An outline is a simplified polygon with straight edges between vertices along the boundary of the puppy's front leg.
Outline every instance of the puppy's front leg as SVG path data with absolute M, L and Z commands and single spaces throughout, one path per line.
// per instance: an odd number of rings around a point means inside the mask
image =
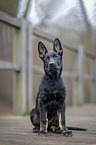
M 67 137 L 68 136 L 72 136 L 72 131 L 69 131 L 66 126 L 65 112 L 66 108 L 66 103 L 65 100 L 61 108 L 58 112 L 59 120 L 59 125 L 62 131 L 63 131 L 63 135 Z
M 38 134 L 39 135 L 45 135 L 46 137 L 47 133 L 48 121 L 47 116 L 47 112 L 45 108 L 46 107 L 41 107 L 40 110 L 40 130 Z

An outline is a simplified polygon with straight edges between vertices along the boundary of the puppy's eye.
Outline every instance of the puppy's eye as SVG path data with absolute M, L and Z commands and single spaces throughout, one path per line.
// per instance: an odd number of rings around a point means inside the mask
M 58 57 L 55 55 L 53 55 L 53 58 L 56 59 Z
M 50 59 L 49 55 L 46 59 L 48 61 Z

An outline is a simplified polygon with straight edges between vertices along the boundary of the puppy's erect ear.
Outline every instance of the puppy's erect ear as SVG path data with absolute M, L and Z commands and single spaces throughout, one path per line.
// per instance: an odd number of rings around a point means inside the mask
M 44 44 L 41 42 L 39 42 L 38 44 L 38 48 L 39 56 L 43 61 L 43 59 L 45 55 L 48 51 Z
M 54 41 L 53 46 L 53 51 L 57 52 L 58 54 L 62 56 L 63 54 L 63 49 L 60 41 L 57 37 Z

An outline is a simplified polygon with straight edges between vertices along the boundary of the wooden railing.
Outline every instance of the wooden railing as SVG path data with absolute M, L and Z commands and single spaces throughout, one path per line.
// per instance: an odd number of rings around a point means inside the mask
M 29 111 L 32 107 L 32 101 L 33 103 L 32 96 L 32 27 L 30 23 L 25 20 L 24 19 L 20 20 L 16 18 L 11 17 L 4 13 L 0 12 L 0 21 L 5 23 L 15 28 L 14 36 L 13 49 L 13 62 L 11 62 L 0 60 L 0 70 L 5 70 L 5 71 L 9 70 L 11 71 L 15 71 L 14 76 L 14 89 L 13 104 L 14 114 L 24 114 Z
M 33 102 L 33 88 L 33 78 L 32 76 L 34 72 L 41 74 L 43 73 L 43 69 L 39 66 L 33 66 L 33 58 L 32 41 L 32 37 L 35 36 L 42 38 L 48 41 L 53 42 L 54 38 L 50 37 L 49 36 L 35 30 L 32 30 L 32 27 L 30 23 L 23 19 L 21 20 L 9 16 L 4 13 L 0 12 L 0 21 L 1 21 L 13 27 L 15 27 L 14 42 L 13 62 L 9 62 L 1 60 L 0 61 L 0 70 L 6 70 L 15 71 L 14 76 L 14 99 L 13 103 L 14 113 L 17 114 L 23 114 L 27 112 L 32 108 Z M 84 103 L 84 83 L 86 79 L 92 81 L 92 86 L 91 90 L 92 94 L 91 98 L 91 102 L 94 102 L 96 99 L 96 54 L 93 53 L 89 51 L 85 50 L 86 49 L 82 47 L 84 46 L 78 46 L 80 47 L 76 48 L 66 43 L 63 43 L 63 46 L 71 51 L 72 51 L 77 54 L 76 55 L 77 70 L 78 71 L 74 72 L 63 71 L 63 77 L 73 78 L 74 79 L 72 93 L 73 91 L 73 97 L 72 99 L 73 105 L 82 104 Z M 85 58 L 85 56 L 91 57 L 93 62 L 92 65 L 93 65 L 92 70 L 92 74 L 84 74 Z M 75 63 L 73 67 L 75 67 L 76 69 Z

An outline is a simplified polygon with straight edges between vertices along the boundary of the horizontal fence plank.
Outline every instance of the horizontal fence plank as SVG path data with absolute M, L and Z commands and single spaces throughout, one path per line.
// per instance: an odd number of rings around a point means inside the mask
M 0 11 L 0 21 L 4 22 L 14 27 L 19 28 L 21 27 L 21 21 L 18 19 L 10 16 L 5 13 Z
M 4 70 L 9 71 L 7 70 L 14 71 L 20 71 L 20 67 L 17 65 L 7 61 L 0 60 L 0 70 Z
M 95 80 L 95 76 L 91 74 L 85 74 L 84 77 L 85 80 Z
M 62 76 L 64 77 L 77 78 L 78 77 L 76 73 L 72 72 L 74 73 L 67 71 L 63 71 Z M 33 66 L 33 72 L 36 73 L 40 74 L 44 74 L 44 71 L 42 67 L 38 66 Z
M 70 71 L 63 71 L 62 74 L 63 77 L 69 78 L 78 79 L 78 74 Z M 38 66 L 33 66 L 33 72 L 36 73 L 40 74 L 44 74 L 44 71 L 42 67 Z M 95 80 L 95 79 L 94 75 L 90 74 L 84 74 L 84 79 L 87 80 Z
M 43 33 L 38 31 L 39 30 L 33 30 L 33 35 L 37 36 L 38 37 L 43 38 L 45 40 L 49 41 L 53 43 L 54 39 L 54 38 Z M 68 48 L 68 49 L 77 53 L 78 51 L 78 49 L 77 48 L 70 45 L 66 43 L 62 43 L 63 45 L 63 47 Z
M 39 30 L 34 29 L 36 30 L 33 30 L 33 35 L 34 35 L 48 41 L 53 42 L 54 40 L 55 39 L 51 36 L 49 36 L 43 33 L 38 31 Z M 66 43 L 61 43 L 64 45 L 62 46 L 70 50 L 76 52 L 74 53 L 78 53 L 78 48 L 70 45 Z M 85 55 L 93 59 L 96 59 L 96 53 L 91 52 L 87 50 L 85 50 Z
M 67 78 L 71 78 L 76 79 L 78 78 L 78 74 L 75 73 L 70 71 L 63 71 L 62 76 Z
M 91 52 L 87 50 L 86 51 L 85 53 L 87 54 L 85 55 L 93 59 L 96 59 L 96 53 Z
M 33 72 L 36 73 L 40 74 L 44 74 L 44 71 L 42 67 L 38 66 L 33 66 Z

